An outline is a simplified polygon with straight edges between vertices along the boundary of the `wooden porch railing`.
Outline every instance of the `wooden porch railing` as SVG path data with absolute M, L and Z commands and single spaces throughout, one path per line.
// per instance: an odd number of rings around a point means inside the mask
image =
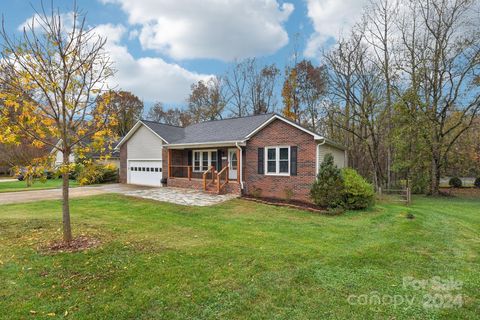
M 179 168 L 186 168 L 187 172 L 187 177 L 190 182 L 192 178 L 192 166 L 182 165 L 169 165 L 168 170 L 169 175 L 168 178 L 175 178 L 174 172 L 176 171 L 172 169 Z M 185 178 L 185 176 L 181 176 L 176 176 L 178 177 Z
M 221 191 L 229 181 L 229 168 L 230 167 L 226 166 L 217 174 L 217 192 L 220 194 Z M 222 178 L 222 174 L 225 174 L 225 178 L 223 183 L 221 183 Z
M 212 166 L 210 168 L 203 173 L 203 188 L 205 192 L 206 190 L 208 185 L 215 182 L 215 178 L 216 174 L 215 168 L 216 167 Z M 207 185 L 207 176 L 211 171 L 211 180 Z

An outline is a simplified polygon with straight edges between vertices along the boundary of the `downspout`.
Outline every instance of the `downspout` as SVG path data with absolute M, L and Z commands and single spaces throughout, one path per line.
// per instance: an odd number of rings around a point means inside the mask
M 318 173 L 320 165 L 319 158 L 320 146 L 324 145 L 326 143 L 326 139 L 324 137 L 323 140 L 321 143 L 317 144 L 316 161 L 316 176 Z
M 240 165 L 239 167 L 238 165 L 240 172 L 240 182 L 241 190 L 245 189 L 244 188 L 243 181 L 243 152 L 242 148 L 238 145 L 238 142 L 235 142 L 235 146 L 239 149 L 240 153 L 240 159 L 237 160 Z

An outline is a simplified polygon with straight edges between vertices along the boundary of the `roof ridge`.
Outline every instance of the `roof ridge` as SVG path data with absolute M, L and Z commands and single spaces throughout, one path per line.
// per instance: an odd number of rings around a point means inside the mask
M 145 119 L 141 119 L 138 121 L 144 122 L 148 122 L 156 124 L 164 125 L 172 127 L 184 129 L 186 127 L 176 126 L 178 125 L 173 125 L 161 122 L 155 121 Z
M 270 115 L 270 116 L 278 114 L 275 112 L 271 112 L 269 113 L 259 114 L 242 116 L 238 116 L 227 118 L 222 119 L 208 120 L 196 123 L 191 124 L 186 127 L 188 127 L 193 125 L 197 125 L 205 123 L 223 121 L 235 119 L 240 119 L 252 117 L 256 117 Z

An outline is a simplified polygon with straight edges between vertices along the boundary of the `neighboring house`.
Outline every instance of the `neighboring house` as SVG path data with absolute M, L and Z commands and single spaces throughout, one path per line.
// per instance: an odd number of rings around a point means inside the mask
M 309 191 L 316 177 L 319 165 L 326 153 L 332 153 L 337 167 L 344 167 L 346 162 L 345 148 L 277 114 L 259 115 L 204 122 L 188 126 L 184 128 L 143 120 L 139 121 L 118 144 L 116 148 L 120 150 L 120 181 L 124 183 L 154 186 L 161 186 L 161 178 L 167 178 L 167 186 L 190 188 L 215 192 L 231 192 L 258 195 L 264 197 L 283 198 L 287 197 L 298 200 L 309 201 Z
M 100 162 L 106 164 L 112 164 L 119 168 L 120 166 L 120 156 L 118 150 L 113 150 L 109 155 L 108 159 L 105 159 L 105 154 L 102 155 L 98 152 L 91 152 L 86 154 L 86 158 L 91 159 L 94 161 Z M 60 166 L 63 162 L 63 153 L 56 148 L 52 148 L 50 153 L 55 155 L 54 166 L 56 167 Z M 69 155 L 69 162 L 74 163 L 77 158 L 75 150 Z M 61 146 L 62 141 L 60 139 L 57 143 L 57 147 Z M 115 146 L 115 144 L 112 145 Z

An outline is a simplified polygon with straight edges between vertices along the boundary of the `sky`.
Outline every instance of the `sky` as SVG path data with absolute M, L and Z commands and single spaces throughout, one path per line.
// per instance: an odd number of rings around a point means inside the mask
M 297 50 L 302 58 L 310 59 L 319 64 L 321 50 L 331 47 L 341 33 L 349 29 L 359 18 L 362 8 L 368 0 L 293 0 L 289 1 L 275 0 L 77 0 L 77 5 L 86 15 L 87 25 L 107 39 L 106 47 L 114 63 L 116 74 L 110 81 L 113 88 L 133 92 L 148 105 L 158 101 L 168 104 L 183 105 L 189 92 L 191 84 L 225 72 L 235 60 L 251 57 L 256 57 L 262 63 L 269 64 L 274 63 L 281 69 L 291 62 L 292 53 Z M 40 9 L 40 0 L 0 0 L 0 9 L 8 34 L 20 34 L 25 24 L 34 17 L 34 8 Z M 67 23 L 72 7 L 72 0 L 54 0 L 54 6 L 59 8 Z M 45 4 L 50 5 L 50 0 L 45 0 Z

